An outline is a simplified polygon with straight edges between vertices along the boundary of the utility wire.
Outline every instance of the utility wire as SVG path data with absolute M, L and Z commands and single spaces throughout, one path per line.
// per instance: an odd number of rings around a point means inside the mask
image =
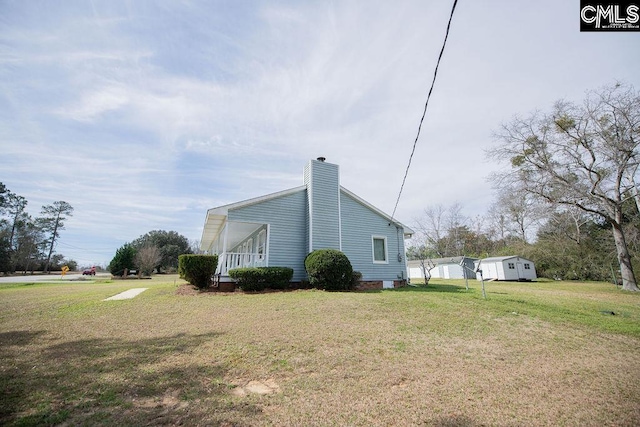
M 88 249 L 82 248 L 63 242 L 56 242 L 56 245 L 60 245 L 74 249 L 81 250 L 86 252 L 103 253 L 106 251 L 112 251 L 112 248 L 99 249 L 93 248 L 95 249 Z
M 443 55 L 449 33 L 454 12 L 457 4 L 457 0 L 454 0 L 446 30 L 444 39 L 438 58 L 434 72 L 432 83 L 427 97 L 423 113 L 419 125 L 416 137 L 414 141 L 412 150 L 410 155 L 409 160 L 402 183 L 396 202 L 391 218 L 394 218 L 400 199 L 408 174 L 412 161 L 420 134 L 422 125 L 425 118 L 429 102 L 435 83 L 440 62 Z

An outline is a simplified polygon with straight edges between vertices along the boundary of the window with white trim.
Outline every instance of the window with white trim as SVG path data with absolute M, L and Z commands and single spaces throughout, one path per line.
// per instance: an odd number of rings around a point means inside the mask
M 386 236 L 372 236 L 372 247 L 373 263 L 381 263 L 388 264 L 387 247 L 387 240 Z
M 530 270 L 530 265 L 529 263 L 525 263 L 524 265 L 524 269 L 529 270 Z
M 515 264 L 513 263 L 508 263 L 508 269 L 515 269 Z

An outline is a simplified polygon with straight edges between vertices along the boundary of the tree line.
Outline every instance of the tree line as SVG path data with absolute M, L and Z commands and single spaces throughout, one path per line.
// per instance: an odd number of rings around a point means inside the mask
M 178 257 L 183 254 L 190 254 L 198 251 L 196 243 L 191 244 L 187 238 L 174 231 L 153 230 L 120 247 L 107 268 L 113 275 L 120 276 L 126 275 L 134 269 L 138 274 L 148 276 L 152 274 L 154 270 L 158 273 L 177 271 L 178 265 Z
M 518 255 L 534 261 L 538 276 L 554 279 L 611 281 L 620 279 L 616 250 L 609 224 L 574 209 L 551 209 L 545 205 L 518 204 L 518 196 L 499 204 L 493 205 L 486 214 L 471 218 L 464 215 L 462 205 L 455 203 L 449 206 L 436 205 L 425 209 L 422 215 L 414 220 L 415 236 L 407 250 L 407 259 L 428 261 L 437 258 L 445 258 L 463 255 L 479 258 L 494 256 Z M 630 251 L 635 269 L 640 268 L 640 216 L 634 202 L 625 205 L 624 224 Z
M 501 162 L 506 166 L 501 172 L 492 174 L 489 179 L 498 193 L 497 200 L 485 215 L 472 220 L 464 217 L 461 205 L 429 207 L 415 222 L 417 234 L 413 246 L 408 249 L 408 256 L 414 259 L 425 259 L 463 255 L 481 257 L 516 254 L 534 260 L 539 276 L 560 279 L 598 280 L 620 280 L 625 290 L 639 291 L 634 273 L 640 264 L 640 193 L 635 182 L 640 162 L 640 94 L 633 86 L 618 83 L 589 92 L 581 104 L 558 100 L 549 113 L 537 111 L 526 117 L 515 117 L 495 134 L 497 144 L 486 152 L 490 160 Z
M 63 265 L 67 265 L 72 270 L 77 268 L 77 263 L 72 260 L 65 260 L 64 255 L 55 253 L 55 245 L 60 235 L 60 231 L 64 229 L 66 220 L 73 215 L 73 207 L 65 201 L 56 201 L 49 205 L 42 206 L 39 216 L 34 218 L 26 210 L 28 203 L 26 198 L 10 191 L 4 184 L 0 182 L 0 271 L 6 274 L 21 271 L 25 272 L 59 270 Z

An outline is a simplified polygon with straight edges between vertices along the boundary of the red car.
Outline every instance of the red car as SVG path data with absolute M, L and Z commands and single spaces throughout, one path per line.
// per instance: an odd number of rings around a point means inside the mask
M 82 273 L 84 275 L 95 275 L 96 273 L 96 267 L 94 266 L 95 267 L 91 267 L 91 269 L 84 270 Z

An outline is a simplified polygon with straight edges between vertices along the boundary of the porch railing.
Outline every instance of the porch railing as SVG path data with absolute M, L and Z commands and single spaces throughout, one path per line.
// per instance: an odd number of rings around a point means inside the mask
M 260 266 L 265 266 L 265 255 L 262 253 L 243 253 L 227 252 L 219 255 L 218 265 L 216 273 L 224 276 L 228 275 L 228 271 L 235 268 L 255 267 Z

